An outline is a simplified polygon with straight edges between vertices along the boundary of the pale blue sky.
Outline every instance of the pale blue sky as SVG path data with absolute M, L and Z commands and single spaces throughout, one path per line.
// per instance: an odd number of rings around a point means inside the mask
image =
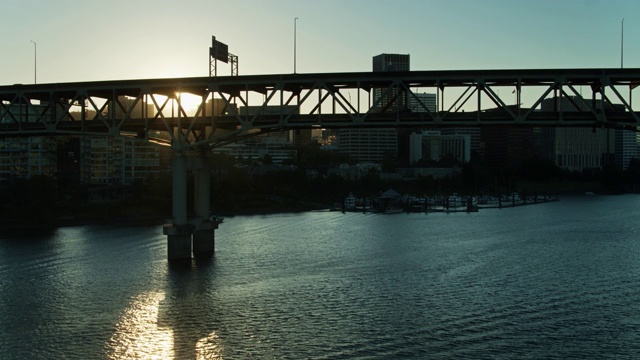
M 298 17 L 297 28 L 297 71 L 301 73 L 371 71 L 371 57 L 381 53 L 411 54 L 411 70 L 620 67 L 621 19 L 625 18 L 624 67 L 640 67 L 640 0 L 392 0 L 232 0 L 0 0 L 0 31 L 3 35 L 0 41 L 0 84 L 32 83 L 34 76 L 34 46 L 31 40 L 37 43 L 37 83 L 193 76 L 208 76 L 208 50 L 212 35 L 229 46 L 229 51 L 239 57 L 240 75 L 293 73 L 293 41 L 294 17 Z M 219 63 L 219 75 L 229 75 L 229 65 Z

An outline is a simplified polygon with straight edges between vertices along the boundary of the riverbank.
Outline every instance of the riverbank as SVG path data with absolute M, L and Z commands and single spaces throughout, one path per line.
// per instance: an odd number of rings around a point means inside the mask
M 139 226 L 154 225 L 163 225 L 171 222 L 171 209 L 161 206 L 134 204 L 126 202 L 113 202 L 98 204 L 87 204 L 75 207 L 61 206 L 46 215 L 41 214 L 27 218 L 20 218 L 7 214 L 2 214 L 0 222 L 0 230 L 4 231 L 43 230 L 70 226 L 115 224 Z M 248 201 L 236 203 L 232 210 L 220 208 L 212 208 L 212 212 L 219 216 L 227 217 L 249 215 L 264 215 L 282 213 L 296 213 L 309 211 L 328 210 L 331 205 L 309 201 L 296 201 L 280 198 L 274 198 L 269 201 L 261 200 Z

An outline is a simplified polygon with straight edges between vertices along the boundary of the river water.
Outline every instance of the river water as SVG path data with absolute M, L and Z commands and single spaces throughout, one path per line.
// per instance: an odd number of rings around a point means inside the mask
M 640 352 L 640 195 L 567 197 L 558 202 L 503 209 L 483 209 L 476 213 L 443 213 L 386 215 L 328 212 L 226 218 L 217 233 L 215 258 L 185 267 L 170 267 L 166 260 L 166 239 L 159 226 L 85 226 L 61 228 L 43 235 L 0 234 L 0 359 L 108 358 L 115 359 L 276 359 L 370 359 L 409 358 L 443 359 L 514 358 L 635 358 Z

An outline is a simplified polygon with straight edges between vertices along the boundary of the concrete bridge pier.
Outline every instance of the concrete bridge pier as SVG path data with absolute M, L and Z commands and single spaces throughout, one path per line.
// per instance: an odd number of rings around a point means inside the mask
M 172 161 L 172 209 L 173 223 L 165 226 L 162 231 L 167 237 L 168 260 L 178 260 L 191 259 L 192 255 L 198 258 L 211 257 L 215 249 L 215 232 L 219 223 L 217 219 L 212 219 L 210 215 L 210 197 L 211 175 L 209 159 L 205 153 L 197 157 L 188 157 L 180 152 L 176 152 Z M 188 170 L 194 171 L 194 196 L 195 218 L 188 219 L 187 198 Z
M 168 260 L 190 259 L 192 251 L 192 241 L 193 225 L 187 221 L 187 160 L 183 153 L 176 152 L 172 160 L 172 224 L 165 225 L 162 232 L 167 236 Z
M 210 184 L 211 172 L 207 157 L 204 156 L 199 159 L 198 169 L 193 180 L 195 181 L 194 202 L 197 219 L 197 223 L 193 237 L 193 254 L 195 258 L 211 257 L 215 249 L 215 231 L 218 227 L 217 219 L 212 219 L 210 213 Z

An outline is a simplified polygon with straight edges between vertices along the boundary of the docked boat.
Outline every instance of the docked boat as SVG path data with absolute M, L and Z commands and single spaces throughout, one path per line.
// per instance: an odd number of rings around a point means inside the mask
M 447 207 L 450 208 L 456 208 L 464 205 L 464 203 L 463 198 L 458 196 L 456 192 L 447 198 Z

